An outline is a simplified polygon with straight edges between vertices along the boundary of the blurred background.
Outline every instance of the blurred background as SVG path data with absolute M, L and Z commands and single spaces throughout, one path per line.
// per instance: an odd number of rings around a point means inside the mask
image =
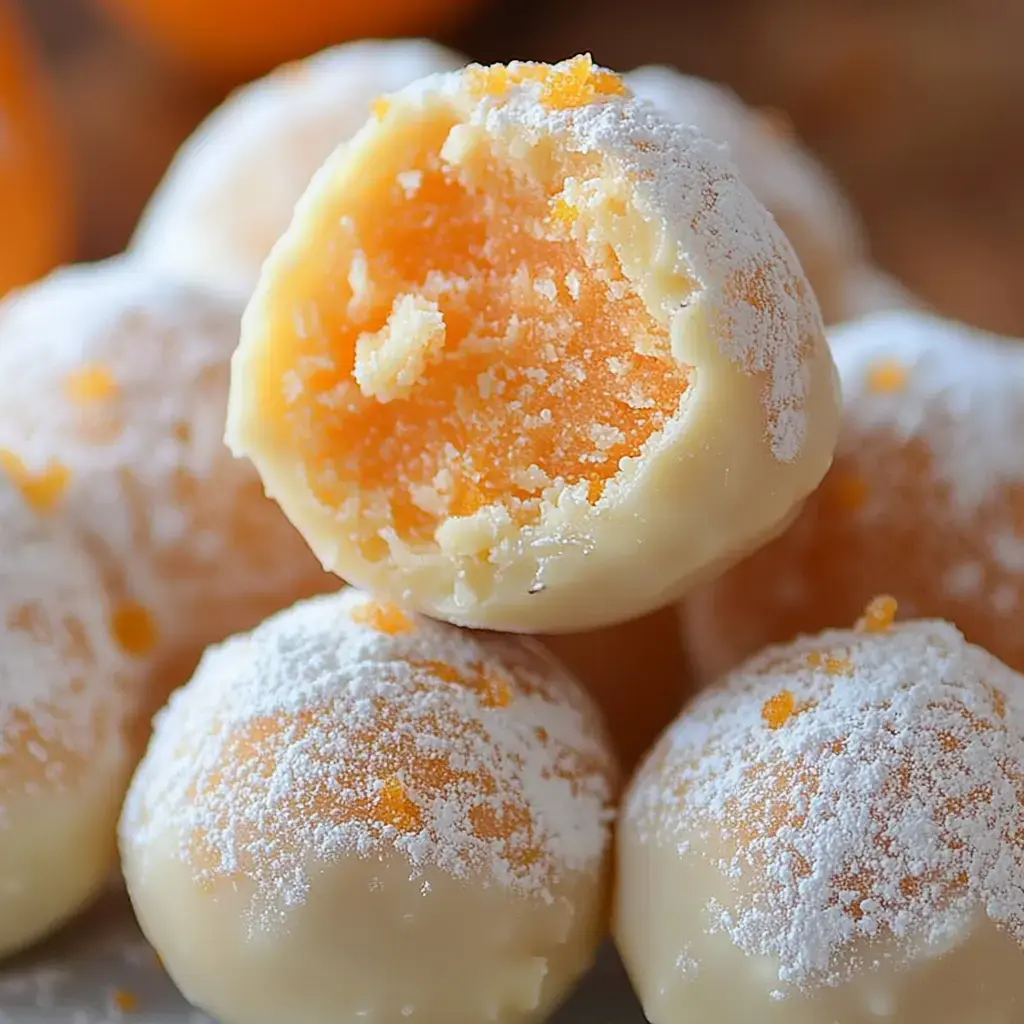
M 18 53 L 0 46 L 0 83 L 10 77 L 15 60 L 34 62 L 55 100 L 74 208 L 73 256 L 89 260 L 119 251 L 127 241 L 139 212 L 179 144 L 232 87 L 279 63 L 353 36 L 423 34 L 448 42 L 479 61 L 518 59 L 556 60 L 584 50 L 616 70 L 658 61 L 727 84 L 750 103 L 770 108 L 786 119 L 848 191 L 867 225 L 875 259 L 941 312 L 999 332 L 1024 334 L 1024 293 L 1016 260 L 1024 250 L 1024 61 L 1024 5 L 1016 0 L 624 0 L 14 0 L 22 27 Z

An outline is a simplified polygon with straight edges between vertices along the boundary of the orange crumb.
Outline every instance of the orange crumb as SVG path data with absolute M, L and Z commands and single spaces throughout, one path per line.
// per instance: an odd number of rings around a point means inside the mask
M 127 602 L 115 608 L 112 618 L 111 630 L 115 640 L 124 652 L 133 656 L 144 656 L 156 648 L 158 636 L 155 620 L 149 611 L 139 603 Z
M 132 992 L 122 989 L 115 989 L 112 994 L 112 1002 L 116 1009 L 122 1012 L 129 1013 L 136 1012 L 139 1008 L 139 1000 Z
M 366 625 L 380 632 L 392 635 L 411 632 L 416 628 L 413 620 L 397 605 L 391 602 L 377 601 L 371 601 L 356 608 L 352 614 L 353 621 L 359 624 Z
M 588 53 L 556 65 L 535 64 L 512 69 L 504 65 L 498 64 L 487 67 L 476 65 L 470 66 L 464 74 L 467 87 L 473 96 L 503 97 L 511 85 L 529 81 L 541 82 L 541 104 L 552 110 L 574 109 L 591 103 L 604 96 L 623 95 L 628 91 L 621 77 L 611 72 L 595 68 L 593 61 Z
M 393 776 L 386 780 L 380 792 L 377 808 L 380 819 L 401 831 L 408 832 L 417 831 L 422 828 L 422 819 L 419 809 L 409 797 L 401 781 Z
M 374 100 L 371 108 L 374 116 L 379 120 L 385 118 L 391 108 L 391 103 L 386 97 L 380 96 Z
M 65 382 L 66 392 L 69 398 L 76 403 L 86 404 L 108 400 L 116 394 L 118 388 L 117 381 L 109 369 L 100 365 L 82 367 L 70 375 Z
M 610 72 L 595 69 L 592 59 L 589 54 L 585 54 L 552 68 L 542 88 L 541 101 L 548 108 L 554 110 L 570 109 L 586 105 L 603 96 L 622 95 L 626 94 L 626 86 L 620 77 Z
M 887 631 L 895 621 L 898 605 L 896 600 L 892 596 L 883 595 L 875 598 L 869 603 L 862 618 L 858 622 L 856 628 L 860 631 L 871 633 L 879 633 Z
M 60 501 L 71 479 L 70 470 L 62 463 L 53 459 L 45 469 L 37 473 L 33 473 L 19 456 L 7 450 L 0 449 L 0 470 L 4 471 L 19 489 L 25 501 L 37 512 L 44 513 L 52 511 Z
M 869 389 L 876 393 L 895 393 L 901 391 L 905 387 L 908 376 L 908 369 L 896 360 L 888 359 L 876 363 L 869 372 L 868 383 Z
M 557 198 L 552 207 L 552 217 L 556 220 L 560 221 L 566 224 L 571 224 L 577 219 L 579 211 L 573 206 L 561 198 Z
M 771 729 L 778 729 L 787 723 L 794 713 L 796 704 L 794 694 L 787 690 L 783 690 L 766 701 L 762 708 L 762 718 Z

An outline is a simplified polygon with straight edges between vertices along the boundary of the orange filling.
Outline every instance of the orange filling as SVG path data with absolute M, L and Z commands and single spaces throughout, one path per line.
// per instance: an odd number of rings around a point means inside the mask
M 117 393 L 118 387 L 117 381 L 109 369 L 100 365 L 84 366 L 68 377 L 65 383 L 66 393 L 71 400 L 79 404 L 88 404 L 104 401 L 111 398 Z
M 883 595 L 873 599 L 868 605 L 863 616 L 857 623 L 857 628 L 862 631 L 870 633 L 879 633 L 886 632 L 894 623 L 898 607 L 895 599 L 890 596 Z
M 282 272 L 272 355 L 263 370 L 263 415 L 285 425 L 286 444 L 300 456 L 313 494 L 325 508 L 359 513 L 361 528 L 372 534 L 386 526 L 412 546 L 430 544 L 441 521 L 499 505 L 516 524 L 531 522 L 567 486 L 590 504 L 600 500 L 609 481 L 677 414 L 690 372 L 671 357 L 667 327 L 646 309 L 608 245 L 594 241 L 563 189 L 570 176 L 576 189 L 603 179 L 603 158 L 545 151 L 544 159 L 514 167 L 496 157 L 487 140 L 471 142 L 469 154 L 442 150 L 457 122 L 445 111 L 395 128 L 358 178 L 323 209 L 319 229 L 301 264 Z M 551 102 L 566 104 L 582 90 L 592 101 L 614 85 L 585 79 L 570 68 L 559 72 Z M 383 557 L 379 544 L 363 543 L 365 557 Z M 620 201 L 610 217 L 628 215 Z
M 794 713 L 796 705 L 795 698 L 792 692 L 788 690 L 783 690 L 765 701 L 762 708 L 762 718 L 771 729 L 779 729 L 788 722 Z
M 366 625 L 380 632 L 390 635 L 395 635 L 411 632 L 415 629 L 415 623 L 400 607 L 390 602 L 371 601 L 354 609 L 352 613 L 353 621 L 359 624 Z

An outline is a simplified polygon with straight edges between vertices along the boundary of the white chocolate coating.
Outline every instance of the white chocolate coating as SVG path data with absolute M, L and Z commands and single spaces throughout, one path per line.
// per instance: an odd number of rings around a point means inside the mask
M 672 125 L 624 91 L 572 109 L 548 109 L 538 81 L 515 82 L 500 97 L 475 90 L 480 68 L 425 80 L 388 98 L 386 117 L 372 120 L 322 168 L 296 209 L 294 222 L 272 253 L 243 319 L 242 340 L 233 360 L 227 438 L 234 453 L 252 458 L 266 486 L 327 568 L 356 584 L 453 623 L 522 632 L 584 631 L 663 607 L 778 530 L 827 469 L 838 428 L 838 390 L 819 312 L 791 247 L 768 213 L 739 180 L 718 146 L 689 129 Z M 337 508 L 323 504 L 309 483 L 297 427 L 262 412 L 270 388 L 288 396 L 291 383 L 267 376 L 285 337 L 317 335 L 321 303 L 337 297 L 304 292 L 303 262 L 339 261 L 330 286 L 345 295 L 358 265 L 341 237 L 323 238 L 375 179 L 402 173 L 419 125 L 454 122 L 439 159 L 469 183 L 495 160 L 541 188 L 554 163 L 570 168 L 564 193 L 578 214 L 572 236 L 586 253 L 612 253 L 630 289 L 659 327 L 673 369 L 689 370 L 689 385 L 662 428 L 649 436 L 637 457 L 621 458 L 598 500 L 591 501 L 587 483 L 550 480 L 535 491 L 535 519 L 522 525 L 498 502 L 467 515 L 443 514 L 429 543 L 407 543 L 375 509 L 376 496 L 349 487 Z M 407 364 L 430 365 L 431 327 L 424 312 L 417 329 L 389 336 Z M 364 402 L 347 381 L 332 402 Z M 509 399 L 495 393 L 485 400 L 508 408 Z
M 98 574 L 87 558 L 53 522 L 33 512 L 0 469 L 0 957 L 48 935 L 103 887 L 115 862 L 115 826 L 133 764 L 124 732 L 135 709 L 126 663 L 111 640 L 108 607 Z
M 620 818 L 614 931 L 631 977 L 651 1024 L 712 1020 L 724 1024 L 832 1024 L 1015 1022 L 1021 1019 L 1020 972 L 1024 959 L 1024 902 L 1019 883 L 1024 863 L 1019 837 L 1020 802 L 1024 794 L 1024 679 L 943 622 L 920 621 L 879 628 L 828 633 L 766 650 L 697 698 L 663 738 L 633 782 Z
M 291 219 L 294 206 L 317 169 L 338 145 L 348 140 L 366 120 L 374 99 L 427 75 L 457 67 L 462 61 L 456 53 L 425 40 L 363 40 L 331 48 L 300 62 L 289 64 L 235 91 L 185 142 L 144 211 L 131 246 L 149 262 L 187 280 L 247 295 L 254 289 L 262 262 Z
M 591 963 L 604 931 L 615 767 L 597 712 L 577 684 L 537 646 L 513 638 L 477 636 L 407 614 L 350 589 L 303 603 L 208 652 L 192 682 L 172 697 L 132 786 L 121 823 L 122 858 L 129 891 L 143 929 L 186 997 L 227 1024 L 461 1022 L 540 1020 Z
M 154 620 L 155 645 L 144 653 L 160 658 L 177 656 L 252 625 L 274 610 L 331 585 L 292 527 L 265 495 L 253 469 L 232 459 L 222 440 L 231 352 L 237 336 L 240 307 L 229 301 L 155 275 L 132 258 L 59 270 L 32 287 L 10 296 L 0 307 L 0 452 L 12 453 L 31 474 L 42 475 L 55 464 L 63 467 L 67 481 L 52 510 L 99 561 L 108 595 L 118 604 L 140 604 Z
M 625 76 L 637 95 L 652 102 L 668 116 L 682 124 L 692 125 L 711 138 L 726 145 L 745 183 L 772 214 L 793 245 L 821 306 L 825 323 L 845 321 L 870 312 L 916 305 L 916 301 L 907 291 L 869 266 L 867 238 L 851 203 L 829 173 L 791 133 L 781 131 L 769 117 L 749 107 L 727 88 L 696 77 L 683 75 L 666 66 L 651 65 L 639 68 Z

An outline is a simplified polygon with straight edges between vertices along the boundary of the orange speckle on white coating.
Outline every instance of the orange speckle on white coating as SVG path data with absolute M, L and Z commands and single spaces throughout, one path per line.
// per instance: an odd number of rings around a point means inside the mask
M 137 996 L 132 992 L 128 990 L 118 988 L 113 991 L 111 995 L 111 1001 L 115 1009 L 122 1013 L 133 1013 L 138 1011 L 140 1007 L 140 1002 Z
M 116 378 L 110 369 L 101 365 L 92 365 L 81 368 L 70 375 L 65 382 L 66 395 L 75 403 L 85 405 L 108 400 L 117 394 L 118 386 Z
M 4 471 L 19 489 L 24 499 L 38 513 L 48 513 L 55 509 L 63 496 L 71 480 L 71 470 L 57 459 L 51 460 L 45 469 L 34 473 L 18 455 L 8 450 L 0 449 L 0 470 Z
M 857 623 L 857 630 L 872 633 L 884 632 L 891 628 L 895 620 L 898 607 L 897 601 L 892 596 L 882 595 L 873 599 L 868 605 L 863 616 Z
M 125 602 L 114 609 L 111 624 L 111 631 L 119 647 L 127 654 L 137 657 L 148 655 L 156 648 L 159 638 L 156 622 L 151 612 L 143 605 L 133 602 Z
M 762 708 L 762 718 L 771 730 L 778 729 L 785 725 L 794 714 L 796 707 L 795 697 L 791 691 L 783 690 L 766 700 Z
M 376 809 L 378 815 L 383 822 L 391 825 L 403 832 L 414 832 L 422 828 L 423 822 L 422 817 L 416 804 L 409 796 L 401 781 L 393 776 L 385 780 L 380 792 Z
M 907 368 L 896 359 L 885 359 L 876 363 L 870 368 L 868 376 L 868 387 L 871 392 L 882 394 L 895 393 L 903 390 L 907 383 L 909 372 Z
M 409 614 L 392 602 L 373 600 L 359 606 L 353 610 L 352 617 L 355 622 L 372 628 L 389 635 L 395 635 L 411 632 L 415 629 L 415 623 Z

